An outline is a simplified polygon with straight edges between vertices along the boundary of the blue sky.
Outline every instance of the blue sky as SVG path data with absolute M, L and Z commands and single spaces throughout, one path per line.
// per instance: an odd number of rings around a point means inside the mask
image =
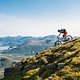
M 79 31 L 80 23 L 80 0 L 0 0 L 0 36 L 14 36 L 18 35 L 29 36 L 43 36 L 50 35 L 54 34 L 52 35 L 56 35 L 58 34 L 57 30 L 62 28 L 66 28 L 69 34 L 77 36 L 80 36 L 80 29 Z

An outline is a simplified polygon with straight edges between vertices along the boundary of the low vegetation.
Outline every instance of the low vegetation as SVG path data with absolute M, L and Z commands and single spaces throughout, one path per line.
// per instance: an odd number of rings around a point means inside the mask
M 22 61 L 14 66 L 15 67 L 11 67 L 14 69 L 9 75 L 7 71 L 6 75 L 7 74 L 3 79 L 0 80 L 80 80 L 80 38 L 78 38 L 74 40 L 63 44 L 59 46 L 51 48 L 51 49 L 43 51 L 44 52 L 38 53 L 34 56 L 30 58 L 28 58 L 22 59 Z M 16 73 L 15 71 L 16 69 Z

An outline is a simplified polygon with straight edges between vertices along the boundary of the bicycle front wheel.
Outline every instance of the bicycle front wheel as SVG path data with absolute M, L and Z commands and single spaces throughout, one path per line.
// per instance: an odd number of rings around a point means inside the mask
M 54 44 L 54 46 L 57 46 L 62 44 L 62 42 L 60 41 L 56 41 Z
M 73 40 L 73 37 L 71 35 L 67 35 L 66 38 L 67 41 L 69 41 Z

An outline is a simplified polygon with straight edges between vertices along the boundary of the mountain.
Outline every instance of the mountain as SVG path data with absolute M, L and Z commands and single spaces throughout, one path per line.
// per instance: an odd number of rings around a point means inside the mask
M 37 37 L 27 36 L 23 37 L 25 36 L 17 36 L 13 37 L 9 36 L 5 37 L 0 37 L 0 46 L 14 46 L 19 45 L 25 42 L 29 42 L 31 40 L 52 40 L 56 38 L 56 35 L 48 35 L 50 36 L 41 37 Z
M 12 47 L 11 45 L 7 50 L 3 51 L 2 53 L 6 53 L 6 54 L 11 53 L 12 54 L 12 53 L 14 54 L 14 53 L 16 54 L 16 53 L 23 53 L 23 54 L 27 54 L 28 55 L 28 54 L 31 55 L 31 54 L 34 54 L 38 52 L 44 51 L 43 50 L 46 50 L 49 49 L 50 47 L 53 46 L 54 43 L 54 40 L 56 40 L 58 38 L 54 35 L 45 36 L 45 37 L 26 37 L 24 38 L 24 37 L 20 37 L 18 38 L 19 40 L 16 39 L 15 43 L 16 41 L 19 42 L 19 45 L 15 46 Z M 21 40 L 22 40 L 22 41 Z M 21 41 L 21 42 L 20 42 Z M 22 43 L 22 44 L 21 44 Z
M 29 58 L 23 58 L 22 61 L 9 68 L 6 68 L 4 72 L 4 78 L 0 80 L 80 80 L 80 38 L 78 38 L 73 40 L 58 46 L 51 48 L 47 50 L 45 50 L 41 52 L 36 54 L 36 55 Z
M 26 37 L 19 36 L 13 37 L 8 36 L 6 37 L 0 37 L 0 45 L 3 46 L 13 46 L 21 44 L 25 41 L 26 41 Z

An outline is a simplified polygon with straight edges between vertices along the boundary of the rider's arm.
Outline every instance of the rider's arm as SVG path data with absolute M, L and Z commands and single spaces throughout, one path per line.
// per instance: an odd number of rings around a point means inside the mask
M 58 39 L 59 37 L 61 34 L 61 33 L 57 36 Z

